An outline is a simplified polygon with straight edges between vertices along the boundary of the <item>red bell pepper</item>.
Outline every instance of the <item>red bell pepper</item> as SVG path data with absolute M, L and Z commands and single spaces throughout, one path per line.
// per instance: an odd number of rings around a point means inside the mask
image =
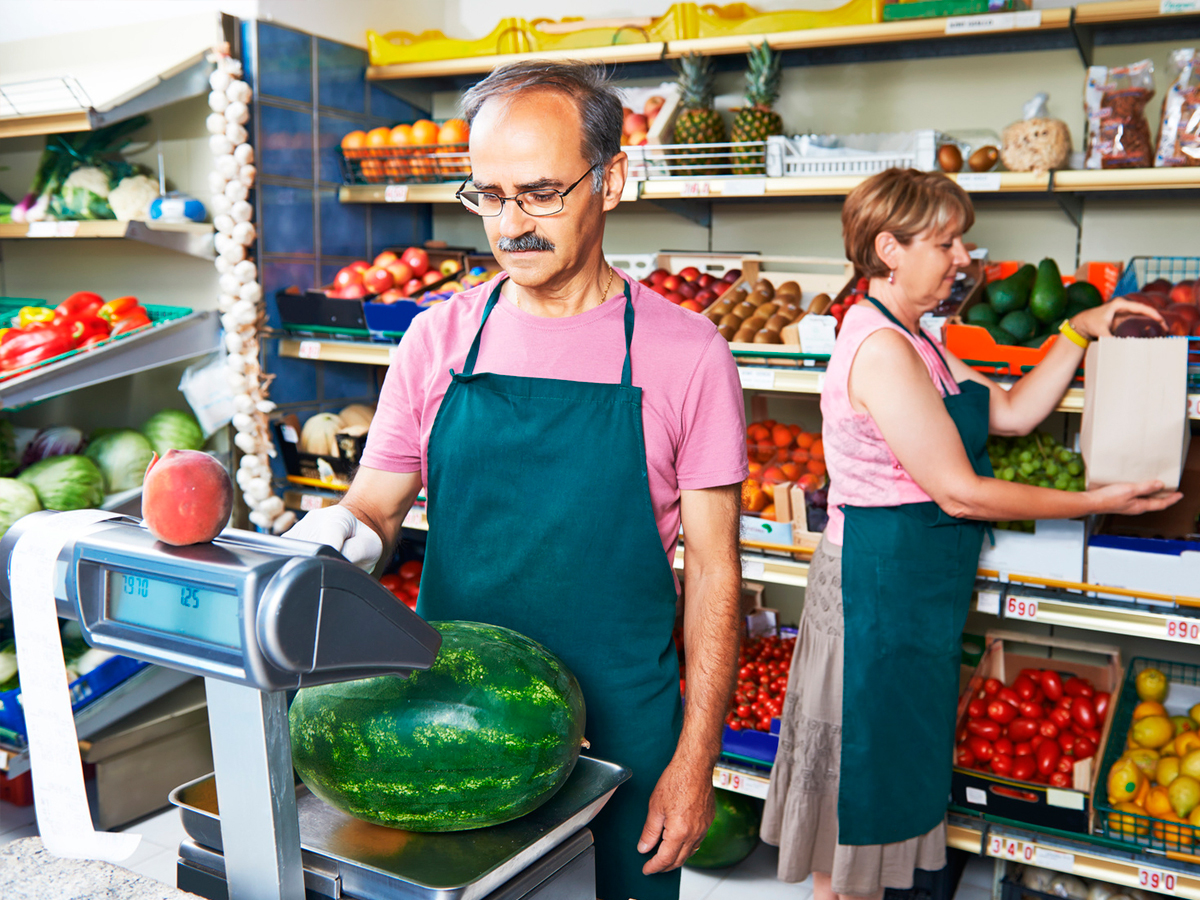
M 72 317 L 87 313 L 95 316 L 104 304 L 103 298 L 93 292 L 75 292 L 55 308 L 56 317 Z
M 55 324 L 66 328 L 75 346 L 80 346 L 91 337 L 98 335 L 105 339 L 109 336 L 111 327 L 107 321 L 94 314 L 83 313 L 75 315 L 65 316 L 60 318 L 56 317 Z
M 101 305 L 97 313 L 100 317 L 114 323 L 127 315 L 136 308 L 140 308 L 137 298 L 133 296 L 121 296 Z
M 137 306 L 112 322 L 111 336 L 116 337 L 151 325 L 152 321 L 143 307 Z
M 26 367 L 74 350 L 69 334 L 60 326 L 46 325 L 33 327 L 17 331 L 16 335 L 0 344 L 0 370 L 12 370 Z

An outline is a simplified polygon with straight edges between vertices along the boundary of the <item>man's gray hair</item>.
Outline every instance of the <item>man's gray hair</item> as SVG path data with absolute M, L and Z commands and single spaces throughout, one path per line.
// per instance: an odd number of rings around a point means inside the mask
M 623 122 L 623 105 L 602 66 L 579 61 L 561 61 L 532 60 L 515 63 L 495 69 L 489 76 L 466 91 L 461 102 L 463 117 L 470 126 L 486 101 L 497 98 L 510 98 L 529 90 L 551 90 L 563 92 L 574 99 L 580 111 L 583 134 L 582 155 L 594 169 L 592 173 L 593 191 L 599 191 L 604 183 L 604 166 L 621 151 L 620 141 Z

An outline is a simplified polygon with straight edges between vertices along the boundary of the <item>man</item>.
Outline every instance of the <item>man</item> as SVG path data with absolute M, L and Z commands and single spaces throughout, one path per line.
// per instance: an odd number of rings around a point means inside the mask
M 536 62 L 500 68 L 464 95 L 473 173 L 458 191 L 462 204 L 481 217 L 490 243 L 506 275 L 457 296 L 414 319 L 387 374 L 361 467 L 340 506 L 308 514 L 289 535 L 333 545 L 367 569 L 396 541 L 404 517 L 424 483 L 427 487 L 429 529 L 418 612 L 426 618 L 483 621 L 512 628 L 547 646 L 572 669 L 585 693 L 590 754 L 625 765 L 633 773 L 594 822 L 600 900 L 672 900 L 678 896 L 678 868 L 702 841 L 714 813 L 711 776 L 736 665 L 740 567 L 737 544 L 740 482 L 747 476 L 742 395 L 733 358 L 711 322 L 628 280 L 605 262 L 602 249 L 605 214 L 619 204 L 629 165 L 619 145 L 622 106 L 600 71 L 585 64 Z M 678 593 L 672 563 L 681 523 L 685 542 L 687 708 L 682 714 L 672 633 Z

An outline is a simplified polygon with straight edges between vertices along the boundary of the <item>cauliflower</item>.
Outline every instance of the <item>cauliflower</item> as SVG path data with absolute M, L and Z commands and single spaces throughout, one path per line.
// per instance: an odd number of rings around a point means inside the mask
M 146 221 L 150 219 L 150 207 L 152 202 L 159 197 L 159 184 L 148 176 L 138 174 L 123 178 L 108 195 L 107 199 L 117 219 L 123 221 Z
M 88 220 L 114 218 L 107 199 L 110 193 L 108 173 L 97 167 L 81 167 L 71 172 L 51 201 L 49 216 L 61 220 L 83 219 Z
M 94 167 L 82 167 L 72 171 L 64 183 L 63 188 L 64 193 L 73 188 L 80 188 L 88 190 L 102 198 L 108 198 L 110 191 L 108 175 L 101 169 Z

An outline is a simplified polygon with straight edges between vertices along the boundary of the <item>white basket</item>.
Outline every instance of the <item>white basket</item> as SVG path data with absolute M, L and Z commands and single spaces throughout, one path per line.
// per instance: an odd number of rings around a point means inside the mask
M 629 146 L 623 148 L 630 158 L 630 178 L 638 180 L 683 179 L 760 176 L 766 175 L 765 157 L 768 143 L 759 141 L 736 142 L 738 143 L 673 144 Z
M 768 177 L 801 177 L 855 175 L 871 175 L 894 167 L 909 168 L 931 171 L 936 169 L 937 146 L 950 138 L 932 128 L 906 133 L 880 134 L 859 134 L 843 136 L 772 136 L 767 139 L 766 154 L 766 173 Z

